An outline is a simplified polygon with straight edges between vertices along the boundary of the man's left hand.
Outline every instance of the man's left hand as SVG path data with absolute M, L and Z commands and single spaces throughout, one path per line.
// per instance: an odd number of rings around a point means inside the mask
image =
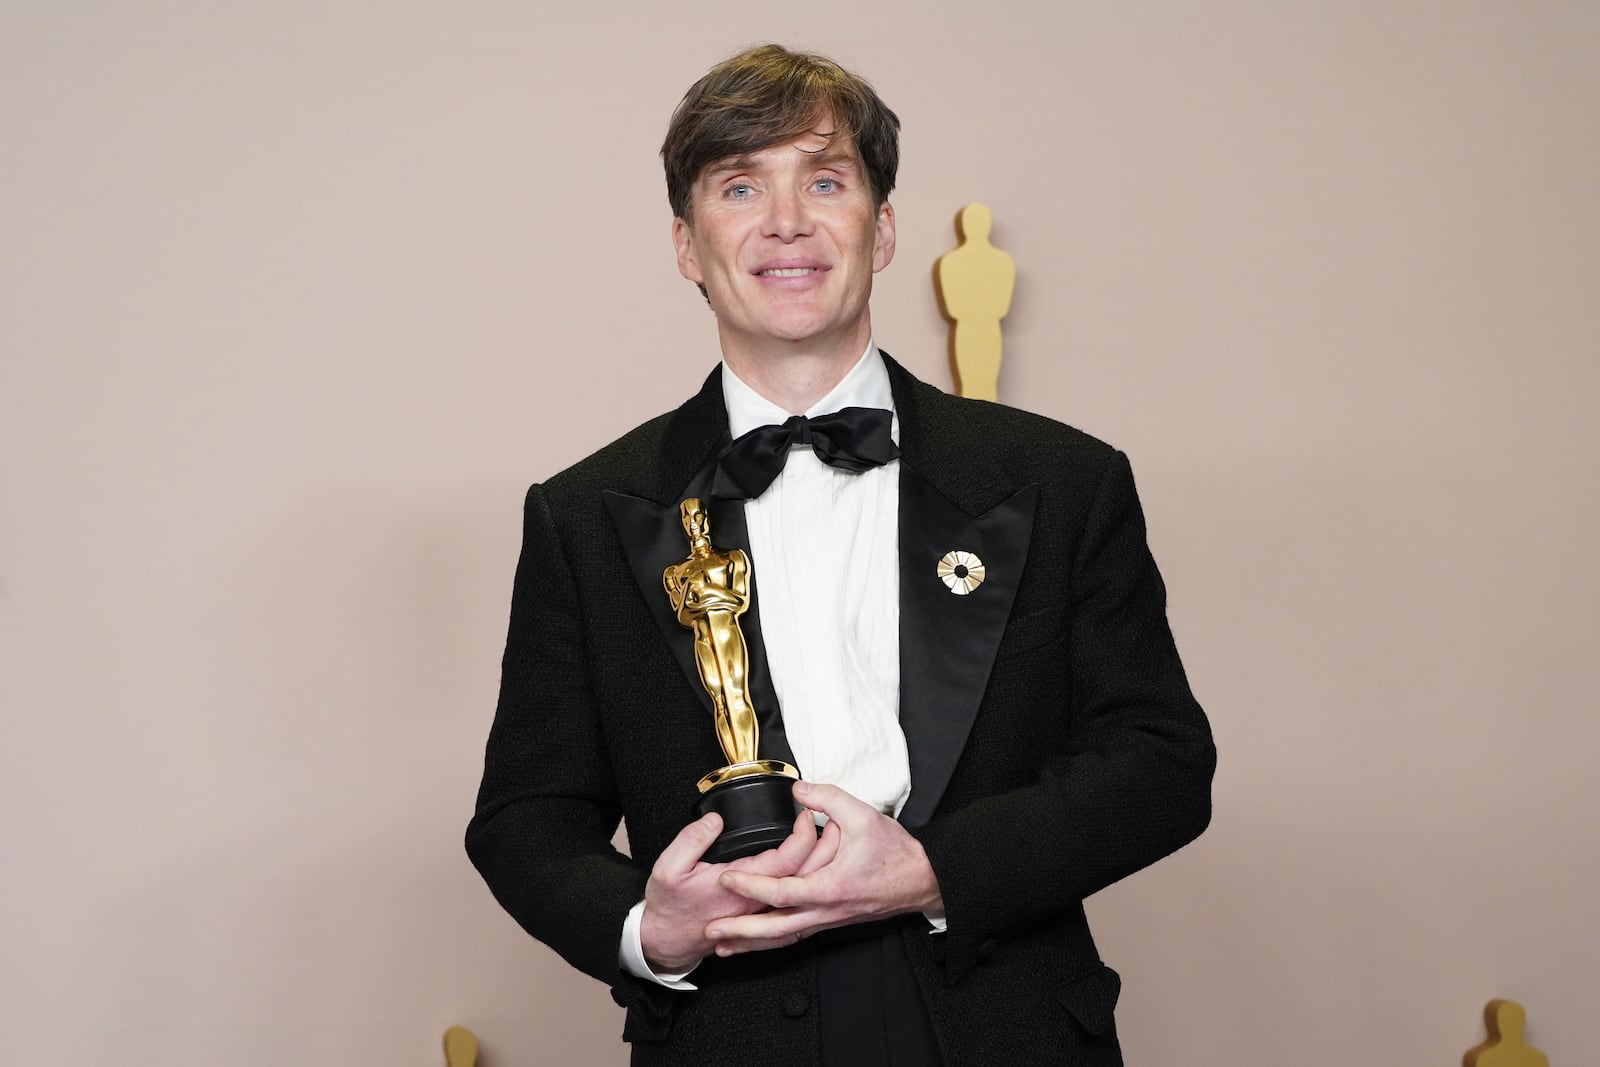
M 790 945 L 820 930 L 914 912 L 940 917 L 944 909 L 937 880 L 921 844 L 896 821 L 835 786 L 801 782 L 794 785 L 795 798 L 806 808 L 826 814 L 829 820 L 816 847 L 795 875 L 772 877 L 731 869 L 720 876 L 721 885 L 741 896 L 770 906 L 770 911 L 717 919 L 707 927 L 707 938 L 716 941 L 716 954 L 723 956 Z

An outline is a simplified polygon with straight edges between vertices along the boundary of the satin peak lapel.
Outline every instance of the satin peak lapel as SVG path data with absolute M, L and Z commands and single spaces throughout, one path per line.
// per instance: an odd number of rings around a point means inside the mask
M 931 818 L 951 778 L 984 695 L 998 647 L 1017 592 L 1028 549 L 1039 487 L 1027 486 L 976 518 L 904 463 L 900 473 L 899 555 L 900 559 L 901 721 L 908 747 L 912 792 L 899 818 L 907 826 L 919 826 Z M 966 553 L 982 562 L 982 581 L 977 583 L 949 575 L 967 593 L 954 592 L 939 572 L 939 562 L 951 553 Z M 951 558 L 971 563 L 969 556 Z
M 688 546 L 677 503 L 664 505 L 636 496 L 606 491 L 603 498 L 643 598 L 686 680 L 707 711 L 707 733 L 713 732 L 711 699 L 706 692 L 695 663 L 692 634 L 676 618 L 663 585 L 663 570 L 687 558 Z M 739 620 L 749 654 L 749 681 L 759 720 L 759 755 L 795 764 L 786 736 L 762 640 L 759 618 L 759 561 L 752 556 L 751 606 Z M 683 491 L 680 499 L 700 496 L 710 515 L 713 544 L 722 549 L 739 548 L 751 554 L 742 501 L 716 500 L 709 496 L 714 463 L 701 470 Z

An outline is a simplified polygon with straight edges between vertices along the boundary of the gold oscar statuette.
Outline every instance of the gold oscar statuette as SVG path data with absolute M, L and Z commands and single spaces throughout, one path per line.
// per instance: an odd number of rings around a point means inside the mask
M 716 810 L 722 817 L 725 829 L 703 858 L 710 862 L 726 862 L 777 846 L 788 836 L 799 809 L 790 792 L 799 770 L 785 762 L 758 758 L 759 722 L 749 687 L 749 654 L 739 620 L 750 604 L 751 563 L 743 550 L 719 551 L 711 544 L 709 515 L 698 497 L 680 503 L 681 520 L 689 543 L 689 557 L 663 570 L 663 583 L 678 621 L 692 633 L 696 668 L 712 704 L 715 732 L 728 764 L 703 776 L 698 784 L 697 814 Z

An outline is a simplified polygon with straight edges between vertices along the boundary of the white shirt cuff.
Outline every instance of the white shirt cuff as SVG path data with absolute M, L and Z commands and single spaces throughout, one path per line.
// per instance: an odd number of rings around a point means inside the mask
M 623 970 L 636 977 L 674 990 L 687 991 L 697 990 L 696 986 L 683 980 L 696 968 L 677 974 L 659 974 L 651 969 L 643 953 L 641 935 L 642 918 L 645 903 L 642 899 L 629 910 L 624 923 L 619 950 L 619 963 Z
M 935 917 L 924 912 L 924 918 L 932 927 L 932 932 L 939 933 L 943 933 L 947 932 L 947 919 L 943 916 Z

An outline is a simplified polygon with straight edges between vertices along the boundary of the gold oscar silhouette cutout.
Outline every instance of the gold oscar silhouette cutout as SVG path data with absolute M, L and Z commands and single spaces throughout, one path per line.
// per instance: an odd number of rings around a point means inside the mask
M 963 243 L 936 261 L 935 280 L 943 313 L 952 323 L 950 345 L 960 396 L 995 401 L 1003 347 L 1000 320 L 1009 312 L 1015 281 L 1015 266 L 1012 257 L 989 243 L 992 219 L 989 209 L 981 203 L 970 203 L 957 215 L 957 229 Z
M 446 1060 L 446 1067 L 475 1067 L 479 1051 L 477 1039 L 471 1030 L 458 1026 L 453 1026 L 444 1031 L 443 1044 Z
M 728 765 L 708 773 L 699 780 L 699 813 L 716 810 L 723 818 L 725 830 L 705 856 L 709 862 L 724 862 L 776 846 L 787 836 L 798 810 L 790 789 L 799 772 L 787 762 L 759 758 L 759 721 L 749 689 L 749 653 L 739 621 L 750 605 L 752 568 L 747 554 L 738 548 L 723 553 L 712 546 L 709 514 L 699 499 L 690 497 L 680 504 L 680 518 L 689 543 L 689 557 L 663 570 L 663 584 L 678 622 L 692 633 L 696 670 L 712 704 L 715 731 Z
M 1463 1059 L 1463 1067 L 1549 1067 L 1548 1057 L 1542 1052 L 1526 1044 L 1524 1039 L 1525 1013 L 1521 1004 L 1508 1000 L 1497 999 L 1487 1002 L 1484 1013 L 1488 1040 L 1465 1053 Z

